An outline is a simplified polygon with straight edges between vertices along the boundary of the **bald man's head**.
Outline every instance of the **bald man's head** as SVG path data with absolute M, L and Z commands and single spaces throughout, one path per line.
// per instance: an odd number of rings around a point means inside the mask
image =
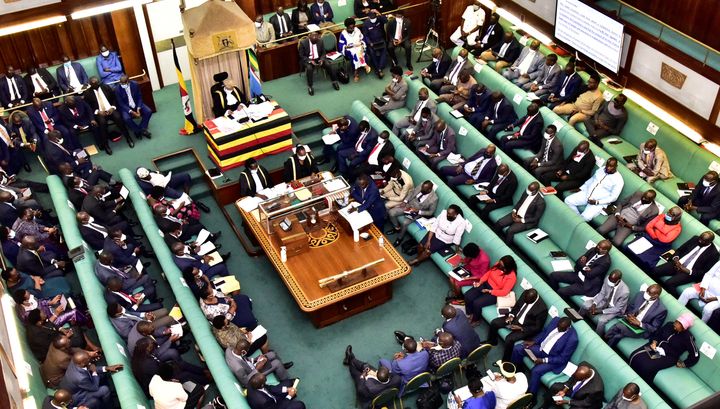
M 444 318 L 446 319 L 450 319 L 455 317 L 456 315 L 456 309 L 451 305 L 447 304 L 442 308 L 441 312 Z

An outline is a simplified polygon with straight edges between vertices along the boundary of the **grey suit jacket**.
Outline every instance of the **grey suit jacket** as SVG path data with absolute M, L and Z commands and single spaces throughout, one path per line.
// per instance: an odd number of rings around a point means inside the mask
M 420 185 L 416 186 L 414 190 L 407 196 L 406 200 L 409 206 L 413 208 L 418 209 L 420 217 L 426 217 L 433 216 L 435 213 L 439 199 L 437 195 L 434 191 L 428 194 L 426 198 L 421 202 L 417 201 L 417 196 L 421 193 L 422 183 Z
M 659 214 L 659 209 L 655 201 L 641 212 L 638 222 L 633 226 L 632 230 L 641 232 L 645 230 L 645 226 L 654 218 Z M 616 204 L 617 209 L 616 209 L 615 213 L 621 213 L 622 210 L 631 206 L 637 202 L 640 201 L 644 192 L 638 191 L 632 195 L 623 199 L 619 200 Z
M 449 67 L 445 74 L 444 75 L 446 79 L 449 79 L 450 74 L 454 72 L 454 71 L 457 67 L 459 63 L 456 58 Z M 473 68 L 473 64 L 471 63 L 469 59 L 466 59 L 462 64 L 462 66 L 457 75 L 459 78 L 459 73 L 463 71 L 464 70 Z
M 614 294 L 613 293 L 614 288 L 609 285 L 606 278 L 600 291 L 591 301 L 597 306 L 595 307 L 601 310 L 603 314 L 617 316 L 623 315 L 626 311 L 629 297 L 629 287 L 621 280 L 617 285 Z M 612 306 L 610 306 L 609 298 L 612 293 Z
M 226 348 L 225 355 L 226 363 L 243 387 L 247 387 L 250 380 L 258 371 L 244 359 L 235 355 L 233 352 L 232 348 Z
M 545 150 L 549 141 L 544 137 L 539 151 L 535 157 L 538 161 L 538 167 L 560 167 L 564 160 L 564 151 L 562 143 L 557 135 L 550 141 L 550 144 L 547 161 L 543 161 Z
M 529 69 L 528 70 L 528 75 L 531 75 L 542 68 L 545 64 L 545 56 L 538 50 L 537 50 L 534 57 Z M 521 63 L 525 57 L 531 50 L 527 45 L 522 50 L 519 56 L 512 65 L 511 68 L 517 68 Z
M 435 101 L 431 98 L 428 97 L 428 98 L 426 102 L 425 107 L 429 108 L 434 118 L 436 115 L 437 109 L 437 105 Z M 418 111 L 422 101 L 418 99 L 410 113 L 409 116 L 411 118 L 415 117 Z
M 128 313 L 128 315 L 131 315 L 135 318 L 123 316 L 110 318 L 112 324 L 116 331 L 123 339 L 127 341 L 128 336 L 130 332 L 135 326 L 138 322 L 144 320 L 137 316 Z
M 542 89 L 553 90 L 559 85 L 562 69 L 559 64 L 555 63 L 552 67 L 543 64 L 541 68 L 533 73 L 529 74 L 532 81 L 537 81 L 538 85 L 542 87 Z

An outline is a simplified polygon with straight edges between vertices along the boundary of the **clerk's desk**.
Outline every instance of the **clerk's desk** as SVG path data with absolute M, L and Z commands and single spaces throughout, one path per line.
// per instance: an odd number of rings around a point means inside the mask
M 324 208 L 318 212 L 309 209 L 306 215 L 298 217 L 297 213 L 286 216 L 292 223 L 287 232 L 278 226 L 285 216 L 269 221 L 258 210 L 248 212 L 240 205 L 241 199 L 235 203 L 244 221 L 258 241 L 300 308 L 307 313 L 316 327 L 323 327 L 384 303 L 392 298 L 392 282 L 411 273 L 411 268 L 377 227 L 372 224 L 360 230 L 368 235 L 368 239 L 361 238 L 355 242 L 350 226 L 341 213 L 335 200 L 340 196 L 344 196 L 342 192 L 316 202 L 312 207 L 317 209 Z M 329 287 L 321 287 L 318 281 L 374 262 L 378 262 L 364 271 L 358 271 Z M 303 207 L 302 201 L 294 200 L 293 204 L 284 199 L 284 207 L 299 209 Z M 286 263 L 281 261 L 281 244 L 286 244 L 288 254 Z M 312 186 L 317 186 L 308 179 L 300 181 Z M 384 245 L 380 248 L 379 237 L 384 239 Z M 313 214 L 317 223 L 313 226 L 311 222 Z M 350 188 L 346 185 L 345 193 Z M 308 245 L 311 240 L 315 245 Z

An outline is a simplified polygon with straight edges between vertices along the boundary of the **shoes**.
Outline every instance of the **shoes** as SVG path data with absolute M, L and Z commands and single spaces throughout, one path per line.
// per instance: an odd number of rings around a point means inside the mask
M 214 241 L 218 239 L 222 235 L 222 231 L 218 231 L 216 232 L 211 234 L 211 240 Z
M 464 299 L 454 299 L 449 301 L 451 305 L 464 306 L 465 304 L 465 303 Z
M 26 162 L 23 166 L 24 170 L 28 172 L 32 172 L 32 170 L 31 166 L 27 163 Z
M 405 339 L 407 338 L 407 336 L 404 332 L 395 330 L 397 331 L 394 331 L 394 335 L 397 342 L 401 345 L 403 344 Z
M 142 133 L 135 133 L 136 140 L 137 139 L 139 140 L 142 139 L 142 135 L 143 137 Z
M 146 130 L 143 130 L 142 133 L 143 136 L 149 139 L 151 139 L 152 135 L 152 133 Z
M 385 74 L 384 73 L 383 71 L 379 70 L 377 70 L 377 76 L 379 79 L 383 79 Z
M 343 361 L 343 364 L 347 366 L 348 364 L 349 366 L 350 362 L 354 355 L 352 351 L 352 346 L 350 345 L 349 344 L 346 348 L 345 353 L 345 357 Z
M 220 255 L 224 262 L 227 262 L 231 256 L 231 252 L 228 252 L 228 253 L 221 255 Z
M 339 91 L 340 90 L 339 83 L 337 82 L 333 82 L 333 88 L 337 91 Z
M 402 237 L 401 237 L 397 239 L 393 242 L 393 246 L 396 247 L 400 246 L 401 245 L 403 241 Z
M 106 145 L 104 149 L 105 151 L 108 155 L 112 155 L 113 153 L 113 152 L 110 146 L 108 145 Z
M 127 139 L 127 143 L 130 148 L 134 148 L 135 145 L 134 142 L 131 137 L 128 136 Z
M 283 365 L 285 369 L 289 369 L 294 366 L 294 364 L 291 360 L 291 362 L 284 363 Z
M 200 208 L 203 212 L 207 213 L 211 212 L 210 211 L 209 207 L 202 202 L 198 201 L 195 201 L 195 203 L 199 209 Z
M 391 228 L 385 231 L 385 233 L 386 235 L 395 234 L 399 232 L 399 230 L 398 230 L 393 227 L 391 227 Z
M 412 65 L 413 64 L 408 64 L 407 69 L 410 71 L 414 71 L 414 69 Z
M 314 94 L 314 89 L 312 87 L 308 87 L 308 94 L 311 96 L 315 95 Z
M 372 70 L 373 69 L 369 66 L 365 66 L 366 75 L 367 74 L 369 74 Z

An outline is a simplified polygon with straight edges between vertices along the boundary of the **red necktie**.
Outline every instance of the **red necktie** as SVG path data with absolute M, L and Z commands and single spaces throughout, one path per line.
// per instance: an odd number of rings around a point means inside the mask
M 52 121 L 46 114 L 44 109 L 43 109 L 39 111 L 39 112 L 46 126 L 49 131 L 53 131 L 54 129 Z
M 72 112 L 74 117 L 78 117 L 79 115 L 79 113 L 77 109 L 75 108 L 71 108 L 71 112 Z

